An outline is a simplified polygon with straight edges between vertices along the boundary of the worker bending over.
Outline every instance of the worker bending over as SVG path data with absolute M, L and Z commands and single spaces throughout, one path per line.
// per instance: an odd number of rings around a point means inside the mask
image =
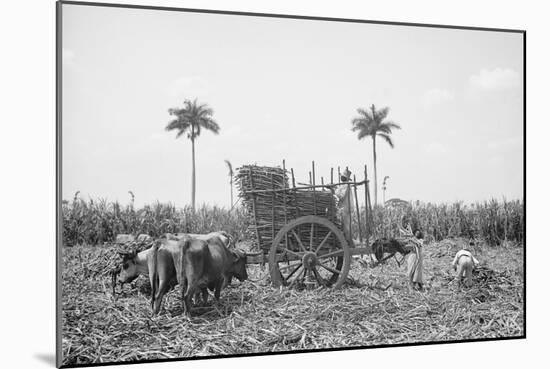
M 456 278 L 459 286 L 464 278 L 464 285 L 469 287 L 473 284 L 472 275 L 473 270 L 480 262 L 471 254 L 472 253 L 464 248 L 456 253 L 455 257 L 452 263 L 452 265 L 455 271 L 458 270 Z

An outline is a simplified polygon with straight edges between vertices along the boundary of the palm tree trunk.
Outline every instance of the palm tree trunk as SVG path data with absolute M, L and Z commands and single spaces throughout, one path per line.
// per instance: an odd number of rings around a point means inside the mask
M 373 142 L 373 154 L 374 174 L 374 199 L 375 207 L 377 204 L 377 170 L 376 151 L 376 136 L 374 135 L 372 136 Z
M 195 184 L 196 180 L 195 173 L 195 145 L 194 134 L 194 129 L 193 129 L 191 141 L 192 143 L 192 191 L 191 189 L 192 195 L 191 193 L 192 201 L 192 210 L 195 211 Z

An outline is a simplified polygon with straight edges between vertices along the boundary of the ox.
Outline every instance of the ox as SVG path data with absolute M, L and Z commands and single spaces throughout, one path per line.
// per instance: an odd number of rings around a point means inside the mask
M 178 237 L 168 234 L 163 238 L 155 242 L 147 259 L 147 268 L 152 290 L 151 303 L 151 307 L 154 315 L 159 314 L 164 296 L 172 287 L 179 283 L 183 288 L 187 287 L 181 282 L 184 274 L 182 267 L 183 263 L 182 245 L 188 240 L 198 240 L 202 242 L 213 242 L 229 252 L 235 252 L 228 249 L 232 241 L 231 237 L 225 232 L 213 232 L 206 235 L 194 234 L 189 234 L 183 235 L 178 241 Z M 204 303 L 206 303 L 208 294 L 207 286 L 201 289 Z M 228 275 L 226 284 L 230 283 L 232 275 Z M 214 290 L 214 286 L 210 285 L 210 290 Z
M 180 265 L 178 272 L 181 293 L 185 314 L 190 314 L 190 305 L 191 299 L 197 292 L 202 291 L 204 301 L 207 296 L 207 288 L 213 290 L 215 299 L 219 300 L 221 291 L 233 276 L 238 278 L 242 282 L 248 278 L 246 267 L 246 255 L 238 250 L 229 250 L 218 236 L 211 238 L 207 241 L 189 237 L 185 237 L 179 241 Z
M 131 282 L 137 278 L 140 275 L 148 276 L 149 274 L 147 260 L 150 256 L 152 249 L 150 248 L 137 253 L 135 251 L 129 252 L 118 252 L 122 260 L 121 265 L 118 269 L 118 282 L 122 284 Z
M 179 270 L 181 266 L 181 254 L 179 245 L 179 241 L 171 239 L 161 239 L 156 241 L 151 250 L 150 255 L 147 259 L 147 262 L 151 287 L 151 307 L 154 315 L 159 313 L 164 295 L 176 284 L 181 282 L 181 270 Z
M 372 251 L 376 259 L 376 262 L 381 263 L 389 258 L 393 256 L 397 253 L 404 255 L 410 251 L 405 249 L 402 243 L 395 239 L 382 238 L 374 241 L 372 245 Z M 388 256 L 384 257 L 387 252 Z

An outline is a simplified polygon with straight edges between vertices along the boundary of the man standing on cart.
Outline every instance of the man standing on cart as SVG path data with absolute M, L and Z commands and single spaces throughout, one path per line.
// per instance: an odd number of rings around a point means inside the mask
M 353 202 L 354 200 L 350 185 L 339 185 L 335 192 L 338 218 L 341 222 L 342 229 L 349 246 L 353 247 L 354 243 L 353 243 L 351 227 L 352 223 Z M 340 176 L 340 182 L 345 183 L 351 181 L 351 171 L 346 167 L 345 171 Z

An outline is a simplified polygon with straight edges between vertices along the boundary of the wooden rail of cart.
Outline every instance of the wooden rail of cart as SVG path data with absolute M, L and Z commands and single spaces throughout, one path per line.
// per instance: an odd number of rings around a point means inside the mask
M 323 176 L 319 185 L 316 181 L 315 165 L 313 161 L 309 184 L 296 184 L 293 169 L 289 170 L 293 181 L 287 185 L 288 172 L 283 161 L 282 168 L 271 168 L 280 170 L 279 176 L 282 172 L 282 179 L 276 183 L 271 172 L 271 179 L 268 172 L 262 177 L 263 185 L 255 184 L 253 168 L 268 168 L 270 167 L 243 166 L 237 179 L 241 190 L 241 198 L 249 210 L 255 241 L 260 250 L 255 254 L 248 254 L 247 263 L 269 263 L 269 270 L 272 283 L 275 287 L 284 286 L 292 287 L 296 285 L 313 286 L 340 287 L 347 277 L 353 255 L 370 254 L 369 241 L 372 217 L 366 165 L 364 169 L 364 179 L 358 182 L 354 176 L 349 182 L 341 182 L 339 167 L 337 181 L 334 181 L 334 170 L 331 169 L 330 182 L 325 183 Z M 353 195 L 347 207 L 350 219 L 355 214 L 358 233 L 358 242 L 353 241 L 352 220 L 349 231 L 350 238 L 346 239 L 337 213 L 335 191 L 346 185 Z M 361 219 L 359 197 L 364 197 L 365 219 Z M 242 171 L 244 167 L 248 173 Z

